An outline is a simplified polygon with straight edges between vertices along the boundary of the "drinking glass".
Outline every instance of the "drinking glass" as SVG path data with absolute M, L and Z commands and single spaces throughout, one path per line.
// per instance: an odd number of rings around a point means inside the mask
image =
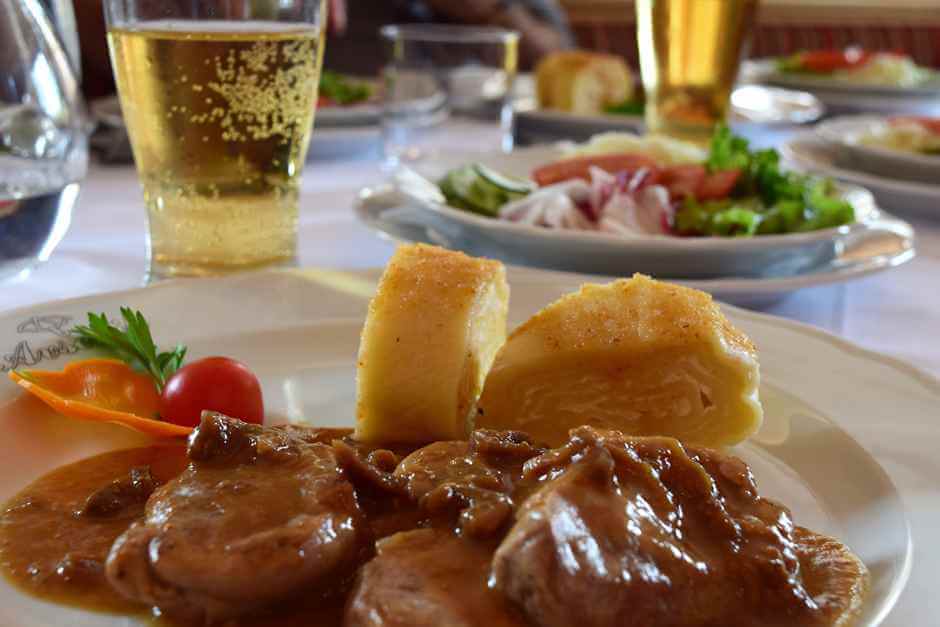
M 517 66 L 518 32 L 496 28 L 427 24 L 413 25 L 387 25 L 379 31 L 387 50 L 383 73 L 382 139 L 386 165 L 393 166 L 426 158 L 441 150 L 441 125 L 452 113 L 495 120 L 489 141 L 482 140 L 481 147 L 488 143 L 494 148 L 509 151 L 512 147 L 512 119 L 511 94 Z
M 699 143 L 707 142 L 716 126 L 727 118 L 731 90 L 736 79 L 741 59 L 745 54 L 755 19 L 757 0 L 636 0 L 637 28 L 642 80 L 646 94 L 646 125 L 650 132 L 667 134 Z
M 293 264 L 296 253 L 299 184 L 313 123 L 324 39 L 323 0 L 258 0 L 234 2 L 227 0 L 107 0 L 105 4 L 110 52 L 122 108 L 144 194 L 149 226 L 148 251 L 151 279 L 181 275 L 198 276 L 220 274 L 252 267 Z
M 86 175 L 88 119 L 70 62 L 48 14 L 37 0 L 0 3 L 0 87 L 0 278 L 23 275 L 31 268 L 49 257 L 68 229 L 72 210 L 79 194 L 79 182 Z

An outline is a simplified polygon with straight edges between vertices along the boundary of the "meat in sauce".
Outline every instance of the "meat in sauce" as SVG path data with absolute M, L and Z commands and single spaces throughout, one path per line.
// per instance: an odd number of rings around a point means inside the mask
M 744 462 L 713 451 L 686 448 L 671 438 L 626 438 L 620 434 L 579 427 L 566 445 L 526 464 L 525 481 L 549 480 L 518 509 L 517 521 L 493 556 L 494 586 L 524 609 L 531 622 L 542 627 L 559 627 L 576 624 L 587 627 L 669 625 L 732 625 L 741 626 L 827 625 L 853 608 L 814 594 L 803 563 L 798 532 L 787 509 L 760 496 Z M 854 559 L 840 561 L 854 570 L 853 577 L 857 581 L 864 568 Z
M 446 530 L 428 528 L 402 532 L 379 541 L 376 556 L 362 568 L 357 584 L 351 593 L 343 624 L 347 627 L 455 627 L 523 627 L 527 624 L 519 611 L 502 595 L 487 585 L 494 543 L 460 537 Z
M 842 544 L 794 525 L 786 508 L 760 497 L 746 464 L 733 457 L 704 449 L 687 448 L 670 438 L 632 438 L 588 428 L 576 429 L 566 445 L 548 451 L 520 433 L 478 430 L 465 442 L 438 442 L 416 450 L 383 450 L 354 442 L 345 431 L 252 426 L 217 415 L 206 418 L 190 441 L 188 465 L 170 476 L 136 454 L 96 467 L 97 459 L 71 474 L 96 478 L 50 494 L 53 474 L 23 491 L 0 518 L 0 553 L 6 574 L 31 591 L 41 593 L 45 584 L 23 585 L 31 558 L 43 563 L 42 572 L 97 569 L 95 594 L 132 598 L 141 607 L 156 606 L 182 624 L 356 626 L 435 625 L 505 627 L 705 625 L 845 625 L 858 610 L 866 584 L 865 568 Z M 77 553 L 63 536 L 45 541 L 26 532 L 24 511 L 48 530 L 63 522 L 99 535 Z M 144 467 L 150 467 L 156 487 L 144 506 L 139 502 L 149 487 Z M 101 565 L 108 550 L 106 580 Z
M 352 484 L 342 476 L 332 448 L 327 444 L 307 441 L 288 430 L 260 427 L 206 412 L 189 442 L 190 463 L 182 474 L 157 490 L 148 501 L 144 517 L 118 538 L 108 556 L 106 574 L 111 585 L 125 597 L 159 608 L 161 612 L 208 623 L 251 612 L 300 593 L 321 594 L 351 575 L 366 556 L 368 538 Z
M 39 479 L 6 504 L 0 519 L 0 566 L 7 577 L 28 593 L 58 602 L 111 611 L 134 612 L 140 607 L 116 594 L 104 576 L 104 563 L 114 540 L 143 515 L 145 499 L 134 498 L 122 500 L 121 507 L 114 507 L 117 492 L 127 493 L 114 487 L 127 482 L 133 469 L 147 469 L 154 484 L 166 482 L 179 474 L 186 465 L 185 448 L 179 444 L 134 449 L 109 453 L 64 466 Z

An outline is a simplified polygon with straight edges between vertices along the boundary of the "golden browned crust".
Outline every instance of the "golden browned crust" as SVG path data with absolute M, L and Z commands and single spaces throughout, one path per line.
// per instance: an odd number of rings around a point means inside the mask
M 463 438 L 469 432 L 483 380 L 500 345 L 505 341 L 508 292 L 504 266 L 496 261 L 471 257 L 461 253 L 423 244 L 400 246 L 382 275 L 361 334 L 357 378 L 357 438 L 371 441 L 429 442 L 438 439 Z
M 708 293 L 675 284 L 657 281 L 645 275 L 636 274 L 630 279 L 620 279 L 608 285 L 584 284 L 579 291 L 567 295 L 540 311 L 510 334 L 508 341 L 546 326 L 557 330 L 543 336 L 546 349 L 559 350 L 580 350 L 626 343 L 643 343 L 654 337 L 661 348 L 687 345 L 690 341 L 699 341 L 712 333 L 732 349 L 741 351 L 756 359 L 757 350 L 751 340 L 728 321 Z M 567 304 L 579 300 L 594 302 L 592 309 L 577 316 L 571 316 Z M 620 294 L 611 298 L 610 289 Z M 617 320 L 619 324 L 611 325 L 610 320 Z
M 581 425 L 619 429 L 635 435 L 667 435 L 712 447 L 736 444 L 754 433 L 761 424 L 762 412 L 758 398 L 759 370 L 755 347 L 743 333 L 731 325 L 707 293 L 638 275 L 604 285 L 588 284 L 550 304 L 512 332 L 498 354 L 484 386 L 477 425 L 497 429 L 521 429 L 552 444 L 562 441 L 568 429 Z
M 410 309 L 420 311 L 430 307 L 439 310 L 451 310 L 459 308 L 461 300 L 458 296 L 462 293 L 474 293 L 482 283 L 494 278 L 505 276 L 505 269 L 502 263 L 494 260 L 472 257 L 460 252 L 423 244 L 413 244 L 399 247 L 383 273 L 375 296 L 369 306 L 370 314 L 380 308 L 391 307 L 401 310 Z M 429 283 L 435 286 L 433 290 L 424 289 Z

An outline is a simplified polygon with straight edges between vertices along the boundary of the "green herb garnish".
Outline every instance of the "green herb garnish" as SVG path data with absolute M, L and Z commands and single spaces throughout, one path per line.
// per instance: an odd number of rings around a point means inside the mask
M 79 343 L 85 347 L 99 349 L 127 363 L 136 370 L 149 374 L 153 379 L 158 392 L 162 392 L 167 379 L 180 368 L 185 357 L 187 349 L 182 345 L 177 345 L 173 351 L 158 353 L 147 322 L 141 312 L 122 306 L 120 312 L 126 326 L 126 331 L 111 324 L 104 313 L 98 314 L 88 312 L 88 325 L 76 325 L 70 332 L 78 338 Z
M 372 90 L 368 84 L 352 80 L 340 74 L 329 71 L 323 71 L 320 78 L 319 89 L 319 95 L 323 96 L 340 105 L 348 105 L 367 100 L 371 96 Z

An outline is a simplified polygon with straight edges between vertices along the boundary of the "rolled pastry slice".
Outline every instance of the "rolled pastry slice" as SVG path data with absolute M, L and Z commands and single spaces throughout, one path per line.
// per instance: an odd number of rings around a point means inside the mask
M 763 415 L 758 396 L 759 370 L 755 348 L 747 337 L 727 321 L 709 294 L 637 275 L 602 286 L 589 284 L 546 307 L 512 333 L 496 357 L 480 398 L 476 427 L 524 430 L 538 440 L 554 445 L 564 442 L 570 429 L 582 425 L 619 430 L 631 435 L 664 435 L 707 446 L 730 445 L 741 441 L 759 429 Z
M 357 382 L 358 389 L 356 438 L 364 441 L 415 443 L 466 438 L 472 428 L 472 421 L 483 382 L 497 351 L 505 340 L 509 291 L 503 264 L 431 246 L 418 244 L 399 247 L 386 269 L 370 306 L 360 341 Z
M 633 96 L 633 80 L 631 72 L 623 59 L 618 56 L 584 51 L 563 51 L 551 54 L 541 61 L 536 69 L 536 89 L 540 107 L 588 115 L 603 113 L 607 106 L 620 104 Z

